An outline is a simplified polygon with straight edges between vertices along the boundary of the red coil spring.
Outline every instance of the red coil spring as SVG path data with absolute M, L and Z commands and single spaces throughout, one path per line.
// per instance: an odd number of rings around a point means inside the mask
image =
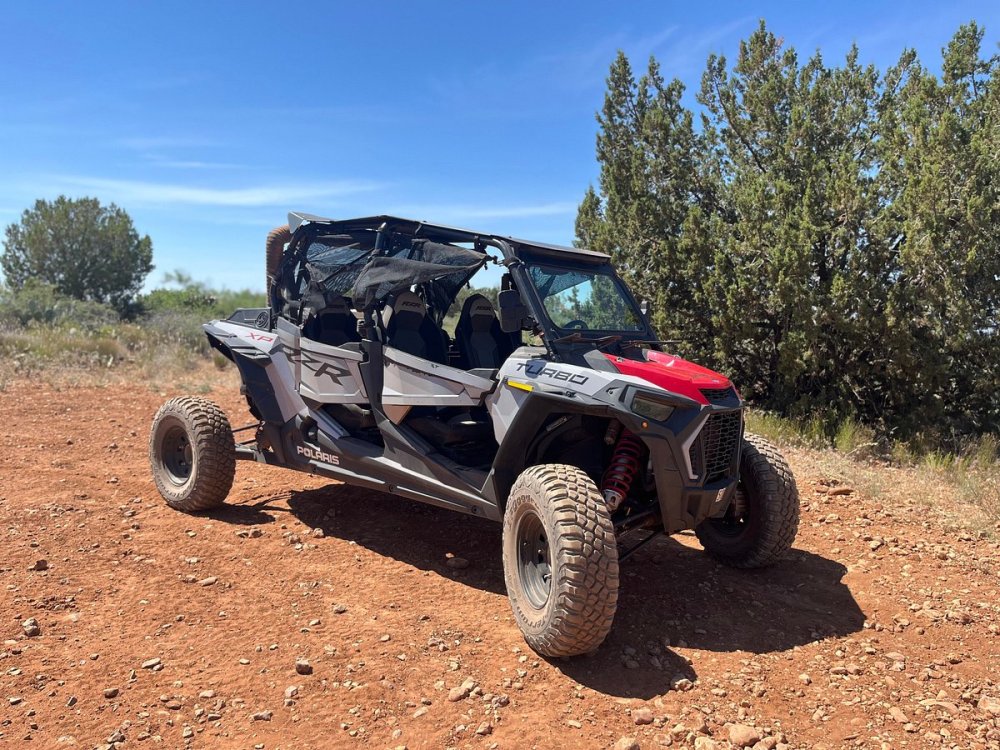
M 627 430 L 623 429 L 617 443 L 609 465 L 602 478 L 601 490 L 613 511 L 626 497 L 629 489 L 641 467 L 641 460 L 643 453 L 643 444 L 636 436 Z

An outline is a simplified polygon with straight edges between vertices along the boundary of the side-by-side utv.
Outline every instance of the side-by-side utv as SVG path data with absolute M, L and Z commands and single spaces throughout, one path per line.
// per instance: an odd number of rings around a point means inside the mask
M 693 529 L 707 553 L 734 567 L 759 567 L 777 561 L 795 539 L 799 514 L 797 489 L 787 463 L 770 444 L 744 433 L 743 401 L 729 379 L 665 352 L 643 311 L 604 254 L 386 216 L 339 221 L 292 212 L 288 225 L 270 233 L 267 244 L 268 308 L 243 310 L 204 326 L 210 344 L 237 365 L 254 423 L 236 439 L 224 412 L 206 398 L 184 397 L 166 401 L 154 419 L 149 442 L 155 485 L 172 508 L 196 512 L 222 504 L 230 490 L 237 458 L 291 468 L 502 522 L 502 552 L 507 592 L 517 622 L 530 646 L 546 656 L 576 655 L 598 648 L 610 630 L 617 605 L 620 560 L 657 535 Z M 487 264 L 498 264 L 495 300 L 466 290 L 471 277 Z M 441 328 L 448 312 L 458 313 L 453 336 Z

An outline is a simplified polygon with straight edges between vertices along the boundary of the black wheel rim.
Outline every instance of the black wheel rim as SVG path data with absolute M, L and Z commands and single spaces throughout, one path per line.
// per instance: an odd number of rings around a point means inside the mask
M 751 512 L 749 500 L 750 496 L 741 482 L 735 490 L 736 494 L 730 504 L 725 515 L 721 518 L 711 519 L 711 525 L 719 534 L 729 537 L 738 537 L 745 533 L 748 528 L 751 517 Z
M 516 537 L 518 546 L 518 568 L 521 586 L 530 604 L 537 609 L 543 608 L 548 600 L 551 586 L 551 566 L 549 546 L 544 527 L 538 515 L 528 510 L 519 520 Z
M 165 430 L 161 444 L 161 454 L 163 467 L 173 484 L 182 485 L 190 478 L 193 467 L 193 450 L 186 431 L 182 425 L 175 424 L 170 426 Z

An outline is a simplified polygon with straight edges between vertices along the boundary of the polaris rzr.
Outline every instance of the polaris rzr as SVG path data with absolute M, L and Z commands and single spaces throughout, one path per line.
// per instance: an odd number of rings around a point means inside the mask
M 744 434 L 743 400 L 727 378 L 668 353 L 606 254 L 385 216 L 339 221 L 291 212 L 288 225 L 272 231 L 267 240 L 268 308 L 243 310 L 204 326 L 210 345 L 236 364 L 254 424 L 234 430 L 219 407 L 204 398 L 178 397 L 165 403 L 154 418 L 149 441 L 155 485 L 169 505 L 183 511 L 202 511 L 222 504 L 231 488 L 237 458 L 290 468 L 502 522 L 502 554 L 506 588 L 516 621 L 529 645 L 544 656 L 571 656 L 597 649 L 609 632 L 617 605 L 620 561 L 655 537 L 693 528 L 705 551 L 727 565 L 748 569 L 774 563 L 792 545 L 800 511 L 795 481 L 783 457 L 764 440 Z M 500 286 L 493 295 L 467 294 L 470 279 L 486 265 Z M 441 327 L 455 302 L 462 300 L 452 336 Z

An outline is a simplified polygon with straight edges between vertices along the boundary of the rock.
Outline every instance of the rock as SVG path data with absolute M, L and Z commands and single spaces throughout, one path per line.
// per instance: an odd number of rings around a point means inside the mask
M 182 733 L 182 738 L 186 740 L 191 740 L 194 736 L 194 730 L 189 726 L 184 726 Z
M 336 614 L 342 614 L 347 613 L 348 609 L 346 605 L 341 603 L 339 603 L 333 606 L 333 612 Z
M 161 664 L 161 660 L 158 656 L 147 660 L 142 663 L 141 667 L 144 669 L 153 669 Z
M 620 738 L 614 745 L 614 750 L 641 750 L 640 746 L 636 739 L 637 738 L 625 736 Z
M 744 748 L 751 747 L 761 740 L 762 736 L 758 729 L 742 724 L 735 724 L 730 726 L 729 731 L 729 739 L 732 744 L 738 748 Z
M 889 710 L 890 715 L 894 721 L 901 724 L 905 724 L 909 722 L 909 719 L 906 715 L 900 708 L 893 706 Z
M 295 663 L 295 671 L 301 675 L 309 675 L 313 673 L 313 668 L 307 659 L 297 659 Z
M 103 691 L 103 694 L 106 699 L 113 699 L 119 695 L 119 689 L 112 687 L 113 688 L 108 688 Z
M 250 716 L 251 720 L 256 721 L 271 721 L 273 714 L 273 712 L 269 710 L 263 710 L 255 713 Z
M 210 689 L 200 691 L 199 698 L 205 700 L 209 700 L 215 697 L 215 691 Z
M 26 619 L 21 623 L 24 634 L 28 637 L 35 637 L 41 635 L 41 630 L 37 619 L 32 617 Z
M 108 737 L 107 742 L 114 744 L 115 743 L 121 743 L 126 741 L 126 737 L 120 729 L 115 731 Z
M 451 557 L 446 560 L 447 567 L 456 570 L 460 570 L 468 568 L 470 562 L 464 558 L 458 557 Z
M 709 737 L 701 736 L 695 738 L 694 745 L 695 750 L 717 750 L 717 743 Z
M 653 712 L 648 708 L 643 707 L 643 708 L 634 709 L 632 712 L 632 716 L 633 722 L 637 725 L 647 725 L 653 723 Z
M 467 678 L 461 685 L 453 688 L 449 691 L 448 698 L 449 702 L 456 702 L 467 698 L 477 686 L 477 683 L 471 678 Z
M 210 576 L 203 579 L 197 581 L 197 584 L 201 586 L 209 586 L 213 585 L 217 582 L 218 578 L 214 576 Z
M 1000 716 L 1000 699 L 989 696 L 982 696 L 977 703 L 977 707 L 986 713 L 996 716 Z
M 426 706 L 421 706 L 414 711 L 411 717 L 415 719 L 424 715 L 428 712 L 428 708 Z
M 575 720 L 571 719 L 566 721 L 567 726 L 577 729 L 582 729 L 582 722 Z
M 854 489 L 849 486 L 840 486 L 838 487 L 833 487 L 828 490 L 827 495 L 832 496 L 849 495 L 854 493 Z
M 482 722 L 476 730 L 476 734 L 480 736 L 486 736 L 491 734 L 493 730 L 492 724 L 488 722 Z
M 47 570 L 49 566 L 47 560 L 43 559 L 38 559 L 27 569 L 30 571 L 34 571 L 39 572 Z
M 804 685 L 809 685 L 813 682 L 809 674 L 801 673 L 798 678 L 800 682 Z
M 19 696 L 13 696 L 8 699 L 10 705 L 15 706 L 21 703 L 23 699 Z
M 294 699 L 298 694 L 299 690 L 298 686 L 293 685 L 287 687 L 284 692 L 284 697 L 287 699 Z

